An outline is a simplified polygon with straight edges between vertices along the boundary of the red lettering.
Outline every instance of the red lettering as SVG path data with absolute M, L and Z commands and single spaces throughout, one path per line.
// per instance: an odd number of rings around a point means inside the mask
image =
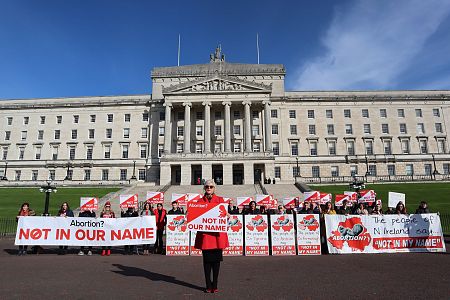
M 30 229 L 23 230 L 25 229 L 21 228 L 20 227 L 19 234 L 19 239 L 29 239 Z
M 85 231 L 81 229 L 78 229 L 75 234 L 76 239 L 79 240 L 84 240 L 85 238 Z
M 39 229 L 33 229 L 32 231 L 31 229 L 30 236 L 31 234 L 31 239 L 35 240 L 40 239 L 42 235 L 42 231 Z
M 136 229 L 135 227 L 133 230 L 133 238 L 136 239 L 141 239 L 143 238 L 145 233 L 144 228 Z
M 105 241 L 105 231 L 103 230 L 98 230 L 98 234 L 97 239 L 100 240 Z
M 111 240 L 121 240 L 121 230 L 117 230 L 117 233 L 115 230 L 111 230 Z
M 129 229 L 125 229 L 124 232 L 123 237 L 122 235 L 122 239 L 132 239 L 131 233 Z

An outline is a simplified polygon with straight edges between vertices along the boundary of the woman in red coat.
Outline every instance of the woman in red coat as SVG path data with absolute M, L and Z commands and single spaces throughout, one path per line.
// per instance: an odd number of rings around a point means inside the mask
M 218 292 L 217 286 L 220 267 L 220 263 L 223 259 L 223 255 L 222 253 L 223 249 L 229 246 L 227 233 L 223 232 L 204 232 L 198 231 L 196 237 L 195 244 L 195 248 L 202 250 L 204 270 L 205 274 L 206 288 L 205 292 L 210 293 L 214 293 Z M 199 202 L 221 203 L 225 203 L 224 199 L 215 194 L 215 184 L 213 180 L 206 180 L 204 187 L 205 193 L 203 197 Z M 213 274 L 213 278 L 211 281 L 211 270 Z
M 156 242 L 154 246 L 154 252 L 162 254 L 163 252 L 163 234 L 167 220 L 166 215 L 166 211 L 161 203 L 157 203 L 157 209 L 154 210 L 154 214 L 156 218 L 157 234 Z

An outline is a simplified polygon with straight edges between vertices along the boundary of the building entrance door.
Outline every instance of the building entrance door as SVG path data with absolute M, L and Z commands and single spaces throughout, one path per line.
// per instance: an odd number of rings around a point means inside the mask
M 254 168 L 254 181 L 255 183 L 263 181 L 262 180 L 262 175 L 264 171 L 264 166 L 262 165 L 255 165 Z
M 221 165 L 212 165 L 212 171 L 213 179 L 217 185 L 223 185 L 223 166 Z
M 243 164 L 233 164 L 233 184 L 235 185 L 239 185 L 243 184 L 244 172 L 244 168 Z
M 191 184 L 196 185 L 201 185 L 202 183 L 202 166 L 200 165 L 193 165 L 191 166 L 192 170 L 191 173 L 192 175 Z
M 180 185 L 181 181 L 181 166 L 179 165 L 172 165 L 171 168 L 171 184 L 174 185 Z

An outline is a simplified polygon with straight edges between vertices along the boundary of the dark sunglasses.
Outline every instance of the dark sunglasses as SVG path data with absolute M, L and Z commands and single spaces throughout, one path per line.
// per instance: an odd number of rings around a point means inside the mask
M 216 186 L 204 186 L 206 190 L 206 188 L 214 188 Z

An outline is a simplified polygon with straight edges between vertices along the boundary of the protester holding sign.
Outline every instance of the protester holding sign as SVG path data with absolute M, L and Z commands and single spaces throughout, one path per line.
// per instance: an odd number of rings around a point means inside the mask
M 407 211 L 405 205 L 400 200 L 397 205 L 395 210 L 395 214 L 407 214 Z
M 251 201 L 249 204 L 249 205 L 248 209 L 244 211 L 244 214 L 247 215 L 256 215 L 261 214 L 260 210 L 257 208 L 256 207 L 256 203 L 255 201 Z
M 127 207 L 129 208 L 125 211 L 121 211 L 121 217 L 123 218 L 138 217 L 138 212 L 132 207 Z M 124 254 L 127 255 L 131 255 L 135 252 L 138 254 L 137 246 L 135 245 L 125 245 L 124 248 Z
M 239 209 L 238 207 L 233 204 L 235 204 L 233 199 L 231 199 L 229 200 L 228 213 L 231 215 L 235 215 L 239 214 Z
M 61 217 L 74 217 L 73 211 L 70 208 L 67 202 L 63 202 L 57 215 Z M 60 255 L 64 255 L 66 254 L 68 250 L 68 246 L 59 246 L 59 250 L 58 254 Z
M 220 267 L 220 263 L 223 259 L 223 250 L 229 246 L 228 237 L 226 232 L 206 232 L 198 231 L 195 242 L 195 248 L 202 250 L 204 271 L 205 275 L 206 286 L 205 293 L 214 293 L 218 292 L 217 285 L 218 287 L 218 278 Z M 216 196 L 215 191 L 216 183 L 212 180 L 206 180 L 204 187 L 205 192 L 203 198 L 197 203 L 225 203 L 222 197 Z M 213 278 L 211 281 L 211 270 L 213 274 Z
M 29 203 L 26 203 L 26 202 L 22 204 L 20 209 L 16 218 L 16 221 L 20 220 L 19 219 L 19 217 L 34 216 L 35 216 L 35 212 L 29 208 Z M 18 254 L 19 256 L 28 254 L 27 253 L 27 249 L 28 247 L 27 245 L 21 246 L 23 245 L 20 245 Z
M 168 214 L 171 215 L 180 215 L 184 214 L 183 210 L 179 207 L 179 205 L 177 201 L 173 201 L 172 204 L 172 209 L 168 211 Z
M 105 204 L 103 209 L 100 215 L 100 218 L 115 218 L 115 214 L 114 213 L 111 209 L 111 205 L 109 201 L 108 200 Z M 109 256 L 111 253 L 111 246 L 103 246 L 101 255 L 104 256 Z
M 162 254 L 163 252 L 163 233 L 167 222 L 166 211 L 161 203 L 157 203 L 157 209 L 154 210 L 154 214 L 156 217 L 157 234 L 156 241 L 154 248 L 155 253 L 159 253 Z M 147 253 L 148 255 L 148 251 L 147 249 Z
M 152 207 L 149 202 L 145 202 L 144 205 L 143 209 L 140 214 L 142 216 L 149 216 L 154 214 L 153 211 Z M 144 255 L 148 255 L 149 254 L 150 244 L 144 244 L 143 247 L 143 253 Z
M 428 207 L 427 202 L 423 201 L 421 201 L 419 206 L 416 211 L 416 214 L 419 214 L 430 213 L 430 211 Z
M 81 212 L 80 212 L 78 216 L 81 217 L 94 218 L 96 217 L 96 213 L 94 211 L 85 209 Z M 82 256 L 85 254 L 84 251 L 84 246 L 81 246 L 78 255 Z M 87 255 L 90 256 L 92 255 L 92 246 L 89 246 L 88 249 Z

